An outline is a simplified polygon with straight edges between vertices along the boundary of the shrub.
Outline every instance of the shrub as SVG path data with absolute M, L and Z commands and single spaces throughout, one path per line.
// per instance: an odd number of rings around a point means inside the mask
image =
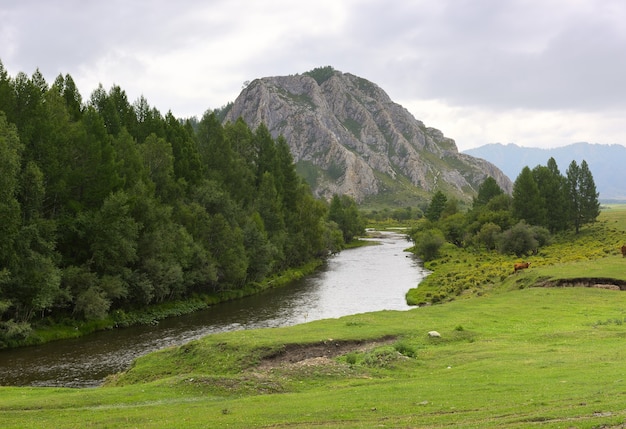
M 410 357 L 415 357 L 417 353 L 416 348 L 412 345 L 405 341 L 400 341 L 395 344 L 394 345 L 395 350 L 399 353 L 405 356 Z
M 439 250 L 445 241 L 442 233 L 437 229 L 429 229 L 431 230 L 420 231 L 414 234 L 412 238 L 415 244 L 414 249 L 415 253 L 424 261 L 430 261 L 436 259 L 439 255 Z
M 351 352 L 345 355 L 346 362 L 350 365 L 355 365 L 357 362 L 358 358 L 358 354 L 355 352 Z
M 514 226 L 501 234 L 498 247 L 501 253 L 506 253 L 513 254 L 520 256 L 533 252 L 538 248 L 539 243 L 535 238 L 531 227 L 523 221 L 521 221 Z
M 391 348 L 384 347 L 384 348 L 377 349 L 365 354 L 363 364 L 370 367 L 385 368 L 389 367 L 392 363 L 398 359 L 399 355 L 395 349 Z
M 480 230 L 477 234 L 476 240 L 479 245 L 484 245 L 487 250 L 494 250 L 498 242 L 498 237 L 501 232 L 501 228 L 496 224 L 492 222 L 487 222 L 482 226 Z

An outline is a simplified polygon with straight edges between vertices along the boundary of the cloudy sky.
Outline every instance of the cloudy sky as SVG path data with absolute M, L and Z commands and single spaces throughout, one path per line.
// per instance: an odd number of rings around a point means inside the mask
M 489 143 L 512 143 L 532 147 L 555 147 L 581 141 L 626 144 L 626 0 L 255 0 L 2 0 L 0 7 L 0 59 L 11 76 L 23 71 L 30 76 L 38 67 L 50 85 L 60 73 L 73 76 L 85 101 L 100 83 L 108 90 L 114 83 L 126 91 L 131 103 L 142 95 L 163 114 L 170 110 L 178 117 L 200 116 L 206 111 L 235 100 L 244 82 L 260 77 L 301 73 L 324 65 L 371 80 L 427 125 L 440 129 L 463 150 Z

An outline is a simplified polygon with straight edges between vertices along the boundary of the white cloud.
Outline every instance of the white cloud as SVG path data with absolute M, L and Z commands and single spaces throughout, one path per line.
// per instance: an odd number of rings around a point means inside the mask
M 626 117 L 626 110 L 614 111 L 610 115 L 603 112 L 564 110 L 542 110 L 520 109 L 495 110 L 453 106 L 437 100 L 423 101 L 404 100 L 399 102 L 427 125 L 442 130 L 447 137 L 454 139 L 460 151 L 491 143 L 514 143 L 521 146 L 534 147 L 558 147 L 578 142 L 613 144 L 624 144 L 624 117 Z
M 493 142 L 513 142 L 523 145 L 557 146 L 579 141 L 626 144 L 626 133 L 621 124 L 626 107 L 626 86 L 622 82 L 626 72 L 626 2 L 615 0 L 422 0 L 408 2 L 376 0 L 320 1 L 275 0 L 267 1 L 225 0 L 138 1 L 114 0 L 104 2 L 73 0 L 5 0 L 0 6 L 0 58 L 11 75 L 23 70 L 29 75 L 38 67 L 50 83 L 60 73 L 70 73 L 86 100 L 100 82 L 107 89 L 115 83 L 125 90 L 131 102 L 142 95 L 163 113 L 171 109 L 176 116 L 201 115 L 207 109 L 219 107 L 237 97 L 244 81 L 266 76 L 301 73 L 326 64 L 375 82 L 426 124 L 441 129 L 463 149 Z

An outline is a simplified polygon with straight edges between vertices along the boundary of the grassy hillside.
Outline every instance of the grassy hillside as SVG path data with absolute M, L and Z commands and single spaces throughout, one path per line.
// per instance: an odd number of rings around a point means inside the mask
M 314 322 L 293 327 L 218 334 L 180 346 L 139 358 L 128 372 L 112 377 L 104 387 L 93 389 L 23 388 L 0 388 L 0 427 L 72 428 L 113 427 L 169 428 L 173 427 L 288 428 L 454 427 L 469 428 L 618 428 L 626 423 L 626 347 L 626 294 L 620 291 L 594 288 L 533 288 L 533 283 L 582 276 L 626 278 L 626 259 L 597 239 L 600 230 L 618 242 L 626 239 L 626 209 L 616 207 L 604 212 L 595 233 L 577 237 L 584 245 L 560 242 L 536 257 L 531 268 L 515 275 L 502 271 L 501 280 L 472 286 L 464 296 L 476 297 L 402 312 L 385 311 Z M 476 269 L 476 259 L 458 263 L 453 259 L 433 269 L 461 276 L 459 282 Z M 437 330 L 442 337 L 430 337 L 427 332 Z

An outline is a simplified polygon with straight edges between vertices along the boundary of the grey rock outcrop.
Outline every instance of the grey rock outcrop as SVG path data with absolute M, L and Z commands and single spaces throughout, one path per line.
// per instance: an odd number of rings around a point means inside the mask
M 404 108 L 391 100 L 385 92 L 372 82 L 356 76 L 331 69 L 332 73 L 322 81 L 307 74 L 256 79 L 243 90 L 226 115 L 225 122 L 234 122 L 240 117 L 254 130 L 263 122 L 275 138 L 281 134 L 289 144 L 296 164 L 318 196 L 329 198 L 335 193 L 351 195 L 358 203 L 384 193 L 404 191 L 427 200 L 437 189 L 463 200 L 469 200 L 486 177 L 491 175 L 506 192 L 511 192 L 512 182 L 493 164 L 458 152 L 455 142 L 436 129 L 427 127 Z

